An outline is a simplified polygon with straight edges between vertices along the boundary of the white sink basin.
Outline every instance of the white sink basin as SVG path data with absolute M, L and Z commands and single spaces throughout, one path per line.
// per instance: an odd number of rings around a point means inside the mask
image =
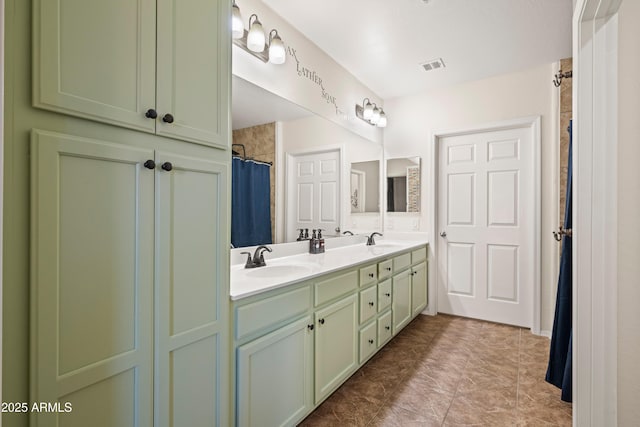
M 395 249 L 400 247 L 404 245 L 402 245 L 397 243 L 384 243 L 380 242 L 382 243 L 377 243 L 374 245 L 369 246 L 372 248 L 385 249 Z
M 245 271 L 245 275 L 248 277 L 257 278 L 271 278 L 304 275 L 309 274 L 313 272 L 313 267 L 306 265 L 298 265 L 295 264 L 291 265 L 276 265 L 261 267 Z

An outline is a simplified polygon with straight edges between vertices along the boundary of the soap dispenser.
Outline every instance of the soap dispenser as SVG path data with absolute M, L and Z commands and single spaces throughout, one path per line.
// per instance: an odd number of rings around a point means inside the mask
M 309 241 L 309 253 L 311 254 L 315 254 L 317 253 L 316 248 L 317 240 L 318 242 L 316 231 L 318 230 L 314 229 L 313 230 L 313 231 L 311 239 Z
M 316 253 L 324 253 L 325 251 L 325 240 L 323 237 L 321 232 L 323 231 L 322 229 L 318 229 L 318 237 L 317 235 L 318 241 L 318 252 Z
M 304 235 L 304 230 L 302 229 L 296 229 L 299 231 L 299 235 L 297 239 L 295 240 L 300 241 L 301 241 L 305 240 Z

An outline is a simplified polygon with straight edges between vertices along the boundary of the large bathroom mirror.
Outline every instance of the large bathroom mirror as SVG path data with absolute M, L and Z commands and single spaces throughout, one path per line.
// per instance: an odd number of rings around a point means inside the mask
M 346 230 L 382 231 L 382 219 L 380 206 L 380 165 L 382 161 L 382 145 L 364 138 L 287 100 L 234 75 L 232 79 L 232 119 L 234 159 L 232 163 L 232 244 L 236 247 L 249 246 L 266 243 L 281 243 L 295 241 L 298 235 L 292 213 L 292 202 L 285 197 L 287 191 L 291 192 L 292 171 L 286 171 L 287 164 L 298 158 L 325 151 L 329 148 L 339 150 L 337 170 L 341 179 L 335 186 L 337 193 L 336 203 L 325 206 L 313 206 L 320 216 L 332 211 L 338 220 L 335 226 L 325 227 L 324 235 L 328 238 L 339 235 Z M 362 211 L 351 210 L 350 179 L 351 165 L 357 165 L 355 169 L 364 173 L 362 185 L 366 192 Z M 310 192 L 300 192 L 306 196 Z M 304 200 L 297 203 L 308 203 Z
M 397 212 L 420 213 L 420 157 L 408 157 L 402 158 L 388 159 L 386 163 L 386 188 L 387 212 Z
M 378 160 L 371 160 L 373 161 L 357 162 L 351 163 L 350 176 L 350 205 L 352 214 L 367 213 L 375 213 L 380 212 L 380 166 L 381 162 Z

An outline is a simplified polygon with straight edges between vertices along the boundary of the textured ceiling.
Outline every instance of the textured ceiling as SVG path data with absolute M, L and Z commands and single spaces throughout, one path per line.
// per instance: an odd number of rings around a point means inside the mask
M 572 0 L 431 0 L 427 3 L 417 0 L 262 0 L 266 4 L 347 69 L 378 95 L 385 99 L 524 69 L 571 56 L 571 26 Z M 442 57 L 447 68 L 424 72 L 420 63 Z

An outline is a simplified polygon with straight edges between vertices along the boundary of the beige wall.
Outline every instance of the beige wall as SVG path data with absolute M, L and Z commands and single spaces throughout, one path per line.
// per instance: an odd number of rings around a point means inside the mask
M 542 215 L 541 330 L 549 332 L 552 327 L 557 279 L 558 246 L 551 233 L 557 226 L 558 206 L 558 143 L 557 139 L 558 119 L 558 91 L 551 81 L 557 70 L 557 64 L 549 64 L 522 71 L 427 92 L 385 101 L 385 111 L 389 112 L 389 124 L 385 131 L 384 142 L 385 158 L 419 156 L 423 159 L 422 183 L 427 183 L 430 172 L 432 135 L 436 131 L 451 130 L 535 115 L 541 116 L 542 166 Z M 421 194 L 421 214 L 419 218 L 419 230 L 429 232 L 429 205 L 433 199 L 429 186 L 423 184 Z M 400 219 L 393 217 L 395 230 L 401 230 Z M 409 223 L 405 225 L 409 231 L 414 225 Z
M 640 316 L 638 308 L 640 301 L 640 148 L 640 82 L 638 75 L 640 68 L 640 52 L 637 47 L 640 36 L 640 3 L 636 0 L 624 0 L 619 11 L 619 68 L 618 83 L 619 87 L 618 110 L 619 120 L 618 139 L 618 284 L 618 426 L 637 426 L 640 421 L 640 366 L 637 362 L 640 358 Z
M 275 142 L 275 123 L 270 123 L 242 129 L 233 130 L 232 137 L 233 144 L 243 144 L 246 152 L 246 158 L 272 163 L 270 170 L 270 194 L 271 210 L 270 208 L 271 220 L 272 238 L 275 243 L 275 205 L 276 201 L 275 197 L 276 187 L 276 169 L 279 165 L 276 163 Z M 244 154 L 239 146 L 234 148 L 241 156 Z
M 563 79 L 560 88 L 560 108 L 559 113 L 560 123 L 559 134 L 560 138 L 559 155 L 559 210 L 558 225 L 562 225 L 564 221 L 566 198 L 566 191 L 568 167 L 569 141 L 570 141 L 567 129 L 572 118 L 572 79 Z M 573 70 L 572 58 L 568 58 L 561 60 L 561 69 L 563 73 Z

